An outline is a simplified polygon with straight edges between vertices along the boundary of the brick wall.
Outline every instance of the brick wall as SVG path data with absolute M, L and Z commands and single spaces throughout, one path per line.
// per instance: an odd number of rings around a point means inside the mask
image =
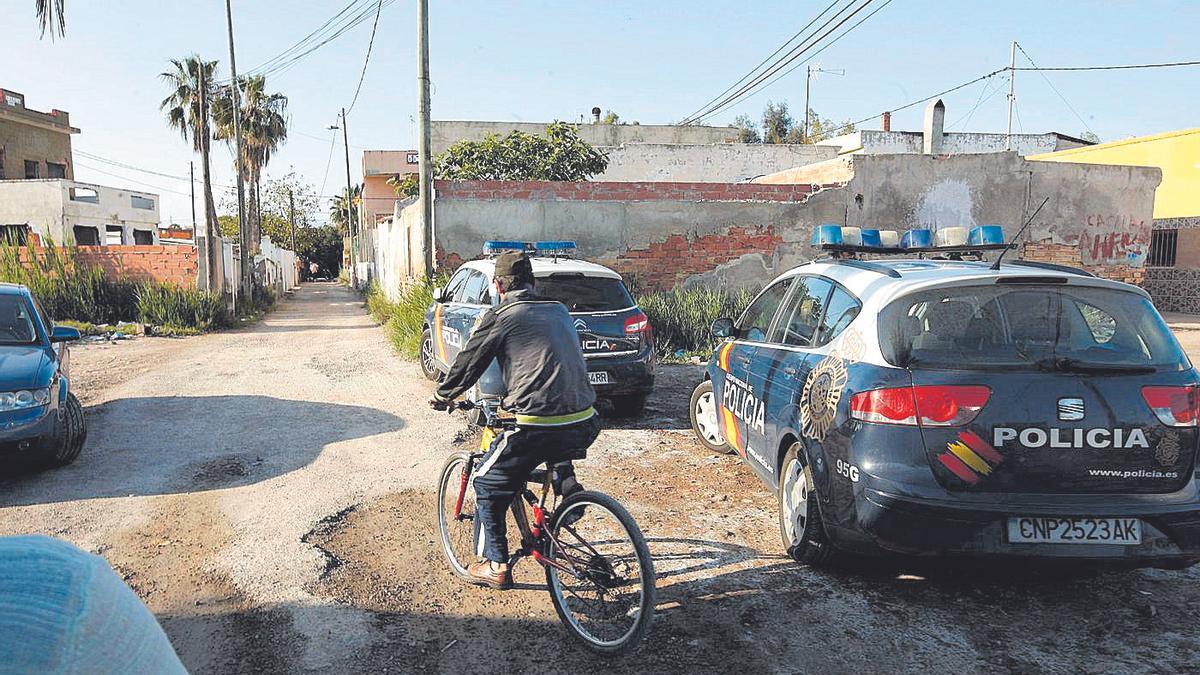
M 435 185 L 437 199 L 460 199 L 493 200 L 506 199 L 527 200 L 620 201 L 756 201 L 783 202 L 802 201 L 819 187 L 811 185 L 776 185 L 733 183 L 666 182 L 580 182 L 542 181 L 460 181 L 438 180 Z
M 79 263 L 98 267 L 111 276 L 139 280 L 153 280 L 185 287 L 195 287 L 198 273 L 198 260 L 196 248 L 188 246 L 130 245 L 126 246 L 81 247 L 75 249 L 76 259 Z
M 1059 244 L 1046 240 L 1024 243 L 1021 258 L 1028 260 L 1063 265 L 1085 269 L 1094 275 L 1140 286 L 1145 278 L 1145 268 L 1122 265 L 1084 265 L 1082 261 L 1082 252 L 1078 245 Z
M 764 226 L 734 226 L 726 233 L 697 236 L 671 235 L 665 240 L 640 249 L 632 248 L 617 258 L 598 261 L 619 272 L 636 287 L 647 290 L 668 290 L 683 283 L 689 277 L 707 272 L 720 265 L 730 262 L 748 254 L 757 254 L 770 258 L 783 240 L 772 225 Z

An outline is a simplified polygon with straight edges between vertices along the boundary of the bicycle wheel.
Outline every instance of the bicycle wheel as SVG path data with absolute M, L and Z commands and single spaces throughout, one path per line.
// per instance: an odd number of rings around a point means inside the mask
M 463 579 L 468 579 L 467 568 L 474 558 L 474 533 L 476 506 L 474 490 L 468 483 L 463 491 L 463 477 L 470 458 L 467 452 L 459 452 L 450 456 L 444 465 L 439 478 L 437 495 L 438 503 L 438 521 L 443 551 L 455 575 Z M 455 519 L 455 507 L 462 492 L 461 519 Z
M 552 565 L 546 565 L 547 582 L 557 614 L 572 633 L 594 651 L 615 654 L 629 649 L 641 640 L 653 620 L 656 592 L 654 567 L 644 537 L 629 513 L 613 498 L 599 492 L 583 491 L 564 499 L 554 515 L 550 527 L 557 544 L 551 544 L 548 558 L 574 570 L 575 574 L 565 572 Z M 578 510 L 583 510 L 582 517 L 572 525 L 563 526 L 563 519 L 569 514 L 579 515 Z

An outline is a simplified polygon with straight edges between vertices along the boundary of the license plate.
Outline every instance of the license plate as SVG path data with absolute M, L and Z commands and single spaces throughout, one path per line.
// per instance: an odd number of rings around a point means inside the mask
M 1039 517 L 1011 517 L 1007 521 L 1008 536 L 1010 543 L 1100 544 L 1133 545 L 1141 544 L 1141 524 L 1138 518 L 1063 518 Z
M 604 385 L 610 383 L 609 373 L 605 371 L 593 371 L 588 373 L 589 382 L 594 385 Z

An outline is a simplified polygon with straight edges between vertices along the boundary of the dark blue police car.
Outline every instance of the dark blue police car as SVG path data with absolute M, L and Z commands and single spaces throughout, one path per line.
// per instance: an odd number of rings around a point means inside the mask
M 1143 290 L 1070 268 L 1020 261 L 994 266 L 981 261 L 922 259 L 826 259 L 794 268 L 768 284 L 737 321 L 715 321 L 713 333 L 723 339 L 691 401 L 692 426 L 700 441 L 714 450 L 737 452 L 778 495 L 780 529 L 785 548 L 798 561 L 821 563 L 835 552 L 988 555 L 1116 560 L 1135 565 L 1184 566 L 1200 560 L 1200 485 L 1196 473 L 1200 387 L 1199 376 Z
M 10 459 L 25 459 L 41 465 L 60 466 L 75 461 L 82 448 L 87 434 L 81 405 L 69 387 L 70 357 L 67 343 L 81 336 L 75 328 L 55 326 L 26 287 L 13 284 L 0 284 L 0 456 Z
M 421 349 L 421 366 L 425 376 L 433 381 L 445 374 L 466 342 L 482 313 L 499 302 L 493 293 L 494 255 L 507 250 L 528 250 L 539 294 L 564 303 L 573 318 L 592 385 L 601 399 L 608 399 L 617 415 L 635 415 L 641 412 L 654 383 L 653 331 L 646 316 L 635 303 L 618 273 L 601 265 L 574 259 L 575 243 L 561 241 L 527 242 L 487 241 L 484 246 L 484 258 L 462 264 L 444 288 L 435 289 L 434 301 L 427 311 Z M 467 396 L 474 401 L 503 397 L 504 391 L 498 364 L 494 363 Z

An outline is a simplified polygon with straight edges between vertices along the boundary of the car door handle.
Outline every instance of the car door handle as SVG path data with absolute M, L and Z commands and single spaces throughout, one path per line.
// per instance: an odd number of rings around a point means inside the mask
M 751 358 L 744 356 L 737 357 L 737 361 L 744 365 L 749 365 L 751 362 Z
M 788 367 L 783 369 L 784 374 L 789 377 L 793 377 L 797 375 L 798 371 L 795 367 Z

